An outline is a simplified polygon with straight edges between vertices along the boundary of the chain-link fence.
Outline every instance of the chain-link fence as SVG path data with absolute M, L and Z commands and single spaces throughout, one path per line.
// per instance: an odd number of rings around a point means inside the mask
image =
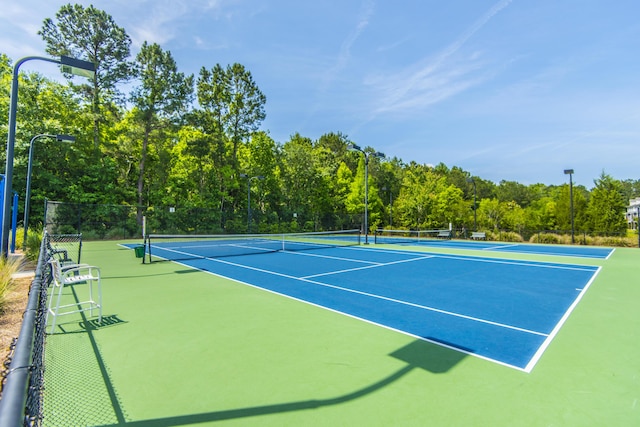
M 46 235 L 42 242 L 34 280 L 31 285 L 27 306 L 23 317 L 23 321 L 19 336 L 14 340 L 8 360 L 2 372 L 2 385 L 0 397 L 0 426 L 4 427 L 27 426 L 40 426 L 42 419 L 42 394 L 44 379 L 44 348 L 47 311 L 46 303 L 47 299 L 47 286 L 51 280 L 50 269 L 46 267 L 49 254 L 47 250 L 47 240 Z
M 51 234 L 82 234 L 84 240 L 121 239 L 142 237 L 143 233 L 174 234 L 180 233 L 191 234 L 255 233 L 278 233 L 310 231 L 327 231 L 362 228 L 363 215 L 354 215 L 342 213 L 332 213 L 310 214 L 295 213 L 287 214 L 252 212 L 251 221 L 247 221 L 247 212 L 233 214 L 225 213 L 213 208 L 193 207 L 140 207 L 125 205 L 82 204 L 51 201 L 47 201 L 45 209 L 45 230 Z

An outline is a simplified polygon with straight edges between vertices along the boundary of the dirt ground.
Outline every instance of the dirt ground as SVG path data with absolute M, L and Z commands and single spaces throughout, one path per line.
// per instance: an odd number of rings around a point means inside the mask
M 12 340 L 18 336 L 22 321 L 23 314 L 26 308 L 30 285 L 33 279 L 32 277 L 15 279 L 13 288 L 8 294 L 5 310 L 0 315 L 0 360 L 3 364 L 0 364 L 0 370 L 4 369 L 4 363 L 9 354 L 10 347 Z

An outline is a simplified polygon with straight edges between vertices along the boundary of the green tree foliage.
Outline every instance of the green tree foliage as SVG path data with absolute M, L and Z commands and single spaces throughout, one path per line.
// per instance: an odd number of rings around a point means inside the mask
M 253 221 L 260 223 L 261 218 L 265 224 L 265 228 L 259 231 L 264 232 L 272 231 L 271 227 L 279 223 L 279 213 L 281 209 L 282 191 L 279 180 L 281 167 L 279 155 L 279 148 L 274 140 L 265 132 L 256 132 L 251 137 L 250 141 L 245 145 L 240 147 L 238 154 L 240 165 L 240 170 L 249 177 L 262 175 L 263 179 L 251 183 L 256 189 L 251 199 L 254 215 L 252 215 Z
M 266 99 L 254 81 L 250 73 L 243 65 L 236 63 L 224 69 L 218 63 L 211 71 L 203 67 L 200 71 L 197 81 L 197 98 L 202 109 L 199 113 L 202 124 L 207 132 L 218 137 L 218 153 L 222 156 L 224 144 L 231 143 L 231 160 L 236 170 L 238 169 L 237 156 L 238 148 L 240 144 L 247 141 L 250 135 L 258 129 L 260 124 L 266 116 L 264 106 Z
M 530 188 L 522 184 L 515 182 L 502 180 L 496 188 L 496 195 L 499 201 L 504 202 L 515 201 L 519 206 L 527 208 L 533 199 Z
M 624 215 L 627 205 L 627 201 L 623 194 L 623 187 L 621 183 L 610 176 L 602 172 L 601 176 L 595 180 L 595 187 L 592 191 L 587 210 L 590 230 L 597 233 L 610 234 L 619 234 L 625 232 L 627 226 Z
M 532 204 L 525 210 L 525 227 L 529 230 L 533 230 L 537 231 L 542 230 L 557 230 L 556 210 L 557 212 L 556 204 L 557 205 L 555 198 L 548 196 L 544 196 L 532 202 Z
M 297 132 L 284 142 L 276 141 L 260 126 L 265 118 L 266 98 L 247 69 L 242 64 L 203 66 L 195 79 L 180 72 L 171 54 L 157 44 L 143 43 L 134 63 L 129 61 L 130 40 L 124 29 L 118 26 L 108 14 L 91 6 L 63 5 L 53 19 L 46 19 L 40 32 L 51 55 L 63 54 L 91 61 L 97 64 L 97 76 L 90 84 L 56 83 L 36 73 L 20 73 L 20 89 L 14 187 L 24 193 L 29 141 L 39 133 L 66 133 L 76 136 L 75 144 L 63 144 L 49 138 L 36 142 L 32 180 L 32 218 L 39 218 L 43 198 L 78 203 L 134 204 L 153 213 L 169 212 L 168 207 L 199 209 L 157 220 L 158 231 L 208 232 L 246 232 L 248 207 L 252 212 L 253 231 L 269 232 L 363 227 L 365 170 L 363 154 L 349 151 L 350 138 L 339 132 L 328 132 L 315 140 Z M 513 181 L 502 181 L 497 185 L 456 166 L 408 164 L 397 158 L 379 159 L 371 155 L 368 167 L 368 205 L 370 230 L 381 226 L 407 229 L 470 228 L 474 221 L 473 196 L 477 199 L 475 212 L 479 229 L 517 231 L 525 235 L 542 230 L 568 231 L 571 224 L 569 186 L 524 185 Z M 575 185 L 573 195 L 575 230 L 614 234 L 626 231 L 624 212 L 629 198 L 640 197 L 640 180 L 618 181 L 603 173 L 592 190 Z M 12 68 L 11 59 L 0 53 L 0 128 L 6 131 Z M 125 106 L 117 86 L 134 76 L 138 78 Z M 98 225 L 109 221 L 109 215 L 92 218 Z M 247 206 L 247 189 L 251 196 L 251 205 Z
M 54 56 L 65 55 L 93 62 L 96 66 L 95 77 L 91 83 L 77 86 L 78 92 L 91 102 L 91 108 L 93 116 L 94 148 L 98 149 L 102 135 L 100 127 L 115 109 L 110 104 L 119 94 L 116 84 L 128 80 L 132 74 L 132 64 L 128 61 L 131 41 L 124 29 L 118 26 L 109 14 L 92 6 L 86 8 L 81 5 L 66 4 L 57 12 L 55 21 L 50 18 L 44 20 L 42 29 L 38 33 L 45 40 L 47 53 Z
M 498 199 L 494 198 L 492 199 L 484 199 L 481 201 L 477 210 L 478 216 L 478 222 L 481 228 L 495 230 L 500 230 L 505 212 L 505 207 Z
M 182 117 L 187 111 L 188 106 L 192 99 L 193 89 L 193 76 L 186 76 L 178 71 L 177 66 L 170 52 L 164 51 L 158 44 L 149 44 L 145 42 L 137 56 L 137 74 L 140 80 L 140 85 L 135 88 L 131 96 L 132 101 L 135 106 L 134 116 L 141 126 L 141 146 L 138 167 L 137 194 L 137 206 L 144 206 L 144 191 L 145 171 L 148 148 L 151 141 L 167 135 L 160 130 L 172 125 L 178 124 Z M 143 212 L 139 211 L 138 220 L 140 221 Z
M 555 213 L 557 229 L 566 232 L 571 230 L 571 209 L 570 186 L 567 183 L 558 189 L 556 196 L 556 209 Z M 587 210 L 588 200 L 587 202 L 588 191 L 582 186 L 573 186 L 573 209 L 574 231 L 583 231 L 588 229 L 587 218 Z
M 314 230 L 323 211 L 325 204 L 323 193 L 327 186 L 326 181 L 329 178 L 322 175 L 320 162 L 318 157 L 314 155 L 314 148 L 313 141 L 296 133 L 282 148 L 282 175 L 284 203 L 286 207 L 283 212 L 286 218 L 294 218 L 293 222 L 295 226 L 309 230 Z
M 464 209 L 462 190 L 447 182 L 446 176 L 436 173 L 431 167 L 411 163 L 405 172 L 402 189 L 394 207 L 398 211 L 400 224 L 405 228 L 420 229 L 426 229 L 447 228 L 449 223 L 457 223 L 462 219 L 455 215 Z
M 628 180 L 621 181 L 623 188 L 624 197 L 627 199 L 631 199 L 635 198 L 640 197 L 640 179 L 636 180 L 626 179 Z

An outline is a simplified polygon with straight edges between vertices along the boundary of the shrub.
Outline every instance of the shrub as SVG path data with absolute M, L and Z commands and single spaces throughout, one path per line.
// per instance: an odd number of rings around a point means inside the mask
M 24 240 L 24 228 L 19 226 L 16 230 L 16 235 L 15 233 L 16 241 L 16 248 L 22 248 Z M 37 232 L 37 230 L 35 231 L 32 230 L 32 232 Z
M 13 257 L 8 258 L 0 257 L 0 313 L 4 310 L 6 302 L 7 294 L 12 288 L 14 283 L 12 277 L 13 274 L 18 271 L 21 265 L 21 259 Z
M 637 245 L 637 241 L 627 237 L 609 236 L 594 237 L 594 245 L 606 246 L 629 247 L 633 247 Z
M 42 230 L 32 230 L 32 232 L 28 233 L 26 249 L 25 255 L 26 259 L 33 262 L 37 261 L 39 256 L 42 240 Z
M 490 232 L 490 231 L 486 233 L 487 236 L 487 240 L 495 241 L 514 242 L 522 242 L 523 240 L 522 236 L 515 232 L 508 231 Z
M 530 238 L 529 242 L 533 243 L 554 244 L 559 244 L 564 243 L 561 235 L 556 234 L 552 233 L 537 233 Z
M 125 239 L 130 237 L 125 229 L 121 227 L 114 227 L 116 228 L 112 228 L 106 232 L 103 238 L 105 240 L 114 240 Z

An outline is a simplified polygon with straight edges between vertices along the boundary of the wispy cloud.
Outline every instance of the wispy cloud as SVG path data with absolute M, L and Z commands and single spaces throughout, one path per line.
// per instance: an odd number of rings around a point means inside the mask
M 220 0 L 170 0 L 154 1 L 149 0 L 141 2 L 135 2 L 130 6 L 122 5 L 133 13 L 127 25 L 127 30 L 131 36 L 135 46 L 139 46 L 145 41 L 153 43 L 164 44 L 179 37 L 189 25 L 190 20 L 203 14 L 213 14 L 217 19 L 224 2 Z
M 457 94 L 481 83 L 494 74 L 488 70 L 482 60 L 482 52 L 477 51 L 465 57 L 460 58 L 459 52 L 468 40 L 485 26 L 493 17 L 510 4 L 512 0 L 501 0 L 492 7 L 456 39 L 435 56 L 392 75 L 380 75 L 368 78 L 366 83 L 376 89 L 380 94 L 377 108 L 371 113 L 374 117 L 381 113 L 396 112 L 400 113 L 417 108 L 422 108 L 445 100 Z
M 187 5 L 181 1 L 169 1 L 165 0 L 158 2 L 145 2 L 142 9 L 138 3 L 138 10 L 144 9 L 147 12 L 141 15 L 139 19 L 130 23 L 127 29 L 132 38 L 134 45 L 139 46 L 145 41 L 152 43 L 163 44 L 175 38 L 180 29 L 176 22 L 180 20 L 189 10 Z
M 341 45 L 339 53 L 333 66 L 327 70 L 323 77 L 323 83 L 321 87 L 321 91 L 325 91 L 333 82 L 342 70 L 346 67 L 351 56 L 351 51 L 352 47 L 356 41 L 365 30 L 369 23 L 369 21 L 375 10 L 375 5 L 373 1 L 369 0 L 365 0 L 362 5 L 355 27 L 348 35 Z

